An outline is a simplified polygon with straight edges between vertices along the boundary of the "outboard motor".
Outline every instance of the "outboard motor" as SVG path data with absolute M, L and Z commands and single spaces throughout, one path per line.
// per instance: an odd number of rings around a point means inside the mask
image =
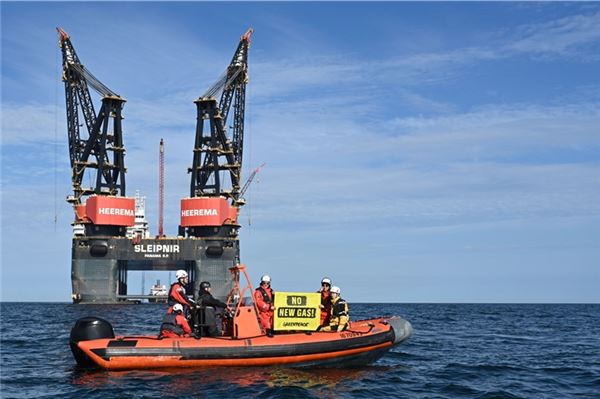
M 112 325 L 107 321 L 101 318 L 95 317 L 85 317 L 78 320 L 77 321 L 71 331 L 70 336 L 70 346 L 73 354 L 79 366 L 86 367 L 91 367 L 95 366 L 88 357 L 77 345 L 78 342 L 83 341 L 115 337 Z

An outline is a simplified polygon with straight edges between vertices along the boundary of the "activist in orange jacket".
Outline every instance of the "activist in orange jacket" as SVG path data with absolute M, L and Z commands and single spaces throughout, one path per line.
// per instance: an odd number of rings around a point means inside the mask
M 273 329 L 274 301 L 274 293 L 270 286 L 271 280 L 270 275 L 262 275 L 260 286 L 255 291 L 254 296 L 254 300 L 259 312 L 259 318 L 261 326 L 269 337 L 273 337 Z
M 329 324 L 331 313 L 331 297 L 330 293 L 331 281 L 328 277 L 324 277 L 321 282 L 321 287 L 318 292 L 321 294 L 321 302 L 320 307 L 321 311 L 320 318 L 320 325 L 324 326 Z

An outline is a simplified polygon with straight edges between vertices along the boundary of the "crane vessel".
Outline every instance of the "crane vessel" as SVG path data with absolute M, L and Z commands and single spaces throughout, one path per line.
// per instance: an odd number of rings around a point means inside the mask
M 159 236 L 152 238 L 145 232 L 143 218 L 135 197 L 127 197 L 123 113 L 126 99 L 109 88 L 91 73 L 78 57 L 69 35 L 62 28 L 57 28 L 62 56 L 62 78 L 65 88 L 67 127 L 73 194 L 66 198 L 74 210 L 71 277 L 72 281 L 72 300 L 76 303 L 116 303 L 146 296 L 127 293 L 127 276 L 129 271 L 185 269 L 190 277 L 190 286 L 195 296 L 202 280 L 211 281 L 215 297 L 225 298 L 233 286 L 230 268 L 240 263 L 239 229 L 238 216 L 244 201 L 241 187 L 246 86 L 248 82 L 248 53 L 252 28 L 242 35 L 230 63 L 220 78 L 195 101 L 197 117 L 192 163 L 188 171 L 191 176 L 189 195 L 181 199 L 180 218 L 177 237 L 164 236 L 161 223 Z M 100 96 L 100 108 L 96 113 L 90 88 Z

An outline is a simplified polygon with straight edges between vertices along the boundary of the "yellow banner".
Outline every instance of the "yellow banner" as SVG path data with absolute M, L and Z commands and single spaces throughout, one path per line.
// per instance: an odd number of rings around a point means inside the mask
M 298 330 L 315 331 L 320 324 L 320 313 L 321 295 L 317 293 L 276 292 L 275 297 L 274 326 L 274 330 L 278 331 L 289 330 Z

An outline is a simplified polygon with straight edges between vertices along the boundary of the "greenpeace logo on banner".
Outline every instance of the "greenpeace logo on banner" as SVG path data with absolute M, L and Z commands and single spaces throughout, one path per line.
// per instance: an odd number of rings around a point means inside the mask
M 282 324 L 285 327 L 293 327 L 304 328 L 309 326 L 309 323 L 307 322 L 287 322 L 287 321 Z
M 97 212 L 98 215 L 106 215 L 125 216 L 129 216 L 133 217 L 135 212 L 131 209 L 117 208 L 103 207 L 105 208 L 99 208 Z
M 181 215 L 182 217 L 203 216 L 218 216 L 218 214 L 217 209 L 187 209 L 181 211 Z

